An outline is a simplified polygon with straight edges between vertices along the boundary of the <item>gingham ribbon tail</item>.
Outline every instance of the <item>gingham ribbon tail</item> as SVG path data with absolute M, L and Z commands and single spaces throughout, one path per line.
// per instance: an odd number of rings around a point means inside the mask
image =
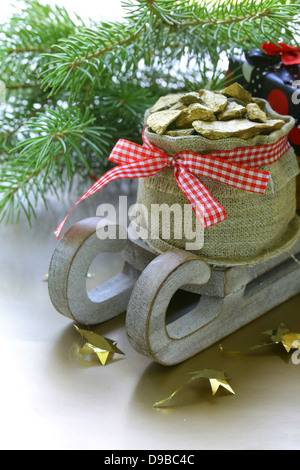
M 173 167 L 176 181 L 187 200 L 191 204 L 196 215 L 202 226 L 206 228 L 227 219 L 225 209 L 215 200 L 201 180 L 196 176 L 204 176 L 234 187 L 255 193 L 264 194 L 270 177 L 270 172 L 254 168 L 276 162 L 290 147 L 287 137 L 283 137 L 274 144 L 254 147 L 249 147 L 215 152 L 208 155 L 202 155 L 188 151 L 179 151 L 172 157 L 154 146 L 143 134 L 143 146 L 121 139 L 117 143 L 109 156 L 109 160 L 119 165 L 110 170 L 91 186 L 75 204 L 54 233 L 59 240 L 63 226 L 74 207 L 82 201 L 95 193 L 111 181 L 123 178 L 142 178 L 152 176 L 167 167 Z

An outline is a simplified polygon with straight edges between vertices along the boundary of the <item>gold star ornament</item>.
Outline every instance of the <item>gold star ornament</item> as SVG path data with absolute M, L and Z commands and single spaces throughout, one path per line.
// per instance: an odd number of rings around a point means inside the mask
M 300 334 L 295 332 L 291 332 L 282 322 L 277 329 L 265 331 L 264 334 L 271 336 L 270 343 L 276 343 L 274 344 L 280 343 L 284 346 L 285 350 L 289 353 L 291 349 L 300 349 Z
M 100 335 L 89 330 L 81 329 L 74 325 L 75 329 L 86 339 L 86 342 L 82 348 L 80 348 L 79 353 L 83 356 L 89 354 L 96 354 L 99 360 L 103 366 L 106 365 L 107 360 L 110 354 L 118 353 L 117 354 L 125 355 L 117 346 L 116 342 Z
M 264 334 L 270 336 L 270 339 L 266 341 L 253 346 L 249 348 L 245 351 L 235 351 L 225 350 L 221 344 L 220 349 L 225 352 L 236 354 L 248 352 L 253 351 L 259 348 L 276 344 L 282 344 L 287 352 L 289 353 L 291 349 L 300 349 L 300 334 L 295 332 L 290 331 L 282 322 L 277 328 L 270 330 L 265 331 L 261 334 Z
M 235 393 L 228 383 L 229 377 L 226 372 L 213 370 L 214 369 L 204 369 L 199 371 L 189 373 L 189 375 L 192 375 L 190 379 L 183 384 L 173 392 L 166 398 L 157 402 L 152 406 L 157 407 L 167 406 L 174 396 L 184 388 L 189 385 L 193 382 L 200 379 L 205 378 L 203 379 L 208 379 L 210 383 L 213 396 L 215 395 L 218 390 L 220 386 L 224 388 L 234 395 Z

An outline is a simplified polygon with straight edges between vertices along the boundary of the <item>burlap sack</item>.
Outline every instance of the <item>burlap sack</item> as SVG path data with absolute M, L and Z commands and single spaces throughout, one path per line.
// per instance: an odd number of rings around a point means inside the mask
M 252 265 L 266 260 L 289 250 L 299 238 L 300 230 L 299 219 L 296 214 L 296 179 L 299 169 L 294 151 L 291 147 L 278 162 L 261 168 L 271 173 L 272 184 L 269 183 L 264 195 L 252 193 L 223 184 L 206 177 L 199 177 L 213 196 L 224 208 L 227 214 L 227 219 L 211 227 L 204 229 L 204 246 L 199 250 L 191 251 L 215 266 Z M 277 115 L 267 103 L 266 111 L 270 118 L 284 119 L 285 124 L 281 129 L 266 136 L 256 136 L 247 140 L 236 138 L 209 140 L 199 135 L 181 137 L 159 136 L 146 127 L 145 133 L 150 142 L 171 156 L 182 149 L 202 154 L 201 155 L 221 150 L 273 143 L 290 132 L 294 125 L 293 117 Z M 145 205 L 150 214 L 152 204 L 166 204 L 171 205 L 178 203 L 183 206 L 188 202 L 175 181 L 174 168 L 167 168 L 153 177 L 143 178 L 139 180 L 137 203 Z M 151 218 L 147 228 L 149 236 L 146 241 L 150 247 L 159 253 L 175 248 L 185 249 L 186 244 L 189 240 L 185 238 L 177 239 L 173 236 L 176 225 L 176 220 L 171 221 L 171 233 L 169 239 L 161 238 L 162 227 L 151 227 Z M 159 237 L 155 239 L 151 238 L 151 233 L 160 233 Z M 198 222 L 193 212 L 193 227 Z

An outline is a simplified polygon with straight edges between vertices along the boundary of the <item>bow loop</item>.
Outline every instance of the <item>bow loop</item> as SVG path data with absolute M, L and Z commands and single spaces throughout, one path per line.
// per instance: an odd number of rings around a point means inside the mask
M 136 144 L 135 143 L 133 148 L 133 143 L 124 139 L 120 139 L 115 146 L 112 151 L 109 157 L 109 160 L 115 163 L 121 164 L 125 164 L 138 162 L 141 160 L 151 159 L 153 157 L 160 157 L 163 153 L 166 157 L 168 156 L 161 151 L 154 151 L 150 148 Z

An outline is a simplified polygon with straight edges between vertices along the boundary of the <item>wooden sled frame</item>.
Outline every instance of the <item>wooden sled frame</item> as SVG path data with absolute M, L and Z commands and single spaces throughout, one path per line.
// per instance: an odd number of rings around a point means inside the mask
M 161 364 L 170 366 L 180 363 L 210 346 L 300 292 L 300 270 L 296 259 L 300 260 L 300 240 L 296 243 L 291 251 L 294 258 L 288 253 L 252 267 L 240 266 L 225 268 L 214 268 L 199 257 L 184 250 L 174 249 L 159 255 L 150 249 L 141 239 L 135 240 L 129 237 L 119 236 L 123 228 L 106 219 L 92 217 L 81 221 L 70 228 L 60 241 L 54 252 L 50 263 L 48 284 L 50 298 L 57 311 L 77 322 L 90 325 L 102 323 L 126 311 L 126 332 L 130 343 L 134 349 Z M 124 261 L 123 270 L 104 284 L 87 293 L 86 286 L 86 277 L 91 263 L 100 252 L 116 253 L 121 251 Z M 177 290 L 200 294 L 200 299 L 195 308 L 167 325 L 166 316 L 169 303 Z M 114 226 L 118 237 L 113 240 L 105 237 L 104 232 L 110 226 Z

